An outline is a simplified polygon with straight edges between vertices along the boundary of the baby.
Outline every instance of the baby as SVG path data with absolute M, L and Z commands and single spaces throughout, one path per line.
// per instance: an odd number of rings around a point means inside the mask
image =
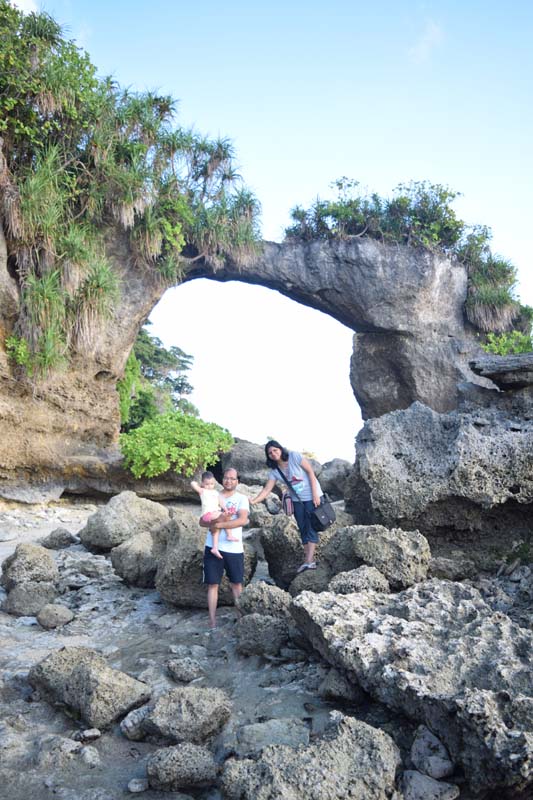
M 206 523 L 221 522 L 225 522 L 231 520 L 231 515 L 227 513 L 218 491 L 215 487 L 215 478 L 212 472 L 207 471 L 202 474 L 202 480 L 200 485 L 195 481 L 190 482 L 192 487 L 200 496 L 201 502 L 201 521 Z M 220 559 L 223 558 L 218 548 L 218 543 L 220 530 L 214 527 L 209 529 L 212 535 L 213 545 L 210 552 Z M 232 534 L 231 531 L 226 531 L 226 537 L 228 541 L 239 541 L 238 537 Z

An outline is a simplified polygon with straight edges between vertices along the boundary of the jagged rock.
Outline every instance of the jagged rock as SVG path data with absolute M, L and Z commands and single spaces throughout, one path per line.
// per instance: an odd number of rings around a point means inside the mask
M 393 587 L 407 586 L 426 577 L 431 554 L 427 541 L 418 531 L 388 530 L 381 526 L 341 526 L 335 524 L 321 535 L 315 555 L 317 569 L 297 574 L 297 570 L 302 561 L 302 547 L 300 537 L 292 518 L 282 517 L 262 532 L 261 538 L 270 574 L 279 587 L 289 589 L 292 596 L 304 590 L 319 592 L 326 590 L 330 581 L 336 574 L 356 569 L 364 564 L 376 567 L 388 580 Z
M 458 581 L 476 576 L 477 571 L 476 566 L 473 561 L 464 557 L 464 554 L 461 558 L 433 557 L 430 562 L 428 572 L 428 576 L 447 580 Z
M 367 697 L 361 688 L 354 682 L 347 679 L 347 677 L 336 669 L 332 668 L 328 672 L 318 689 L 318 694 L 327 699 L 339 700 L 343 702 L 348 702 L 354 705 L 360 705 Z
M 121 576 L 128 585 L 150 588 L 154 586 L 158 564 L 166 550 L 169 538 L 175 526 L 169 521 L 154 530 L 146 530 L 132 536 L 118 546 L 113 548 L 110 555 L 112 564 L 117 574 Z M 195 522 L 197 528 L 197 520 Z
M 104 506 L 88 518 L 86 526 L 79 532 L 80 540 L 87 548 L 102 551 L 110 550 L 138 533 L 154 531 L 169 521 L 169 514 L 168 509 L 161 505 L 137 496 L 134 492 L 126 491 L 115 496 Z
M 142 724 L 146 733 L 179 743 L 184 742 L 201 743 L 220 731 L 231 715 L 231 702 L 224 692 L 218 689 L 208 688 L 197 688 L 188 686 L 175 689 L 161 696 L 144 719 Z
M 41 540 L 40 543 L 44 548 L 55 550 L 61 549 L 69 547 L 77 542 L 78 538 L 65 528 L 59 527 L 53 531 L 46 537 Z
M 47 771 L 57 769 L 63 770 L 76 754 L 77 756 L 81 751 L 83 746 L 81 743 L 67 737 L 52 735 L 47 735 L 40 740 L 36 761 L 39 768 Z
M 271 719 L 264 722 L 248 724 L 238 729 L 237 734 L 237 751 L 240 757 L 258 755 L 266 746 L 279 745 L 286 745 L 292 747 L 297 747 L 301 745 L 308 746 L 310 739 L 309 727 L 302 720 L 295 718 L 283 718 L 281 719 Z
M 383 574 L 393 588 L 405 588 L 426 578 L 431 555 L 427 540 L 417 531 L 406 531 L 398 529 L 389 530 L 380 526 L 354 526 L 348 529 L 352 538 L 355 556 L 358 561 L 374 567 Z
M 29 581 L 27 582 L 18 584 L 9 592 L 5 601 L 2 606 L 3 610 L 14 616 L 36 616 L 41 610 L 45 606 L 52 603 L 57 595 L 57 590 L 55 584 L 42 581 Z
M 269 573 L 279 588 L 287 589 L 296 575 L 297 570 L 303 559 L 303 552 L 301 540 L 294 518 L 283 515 L 274 518 L 272 523 L 269 527 L 262 530 L 261 541 L 268 566 Z
M 270 468 L 266 466 L 266 460 L 264 447 L 242 439 L 236 438 L 235 443 L 230 452 L 220 456 L 220 479 L 225 470 L 231 468 L 236 469 L 241 482 L 248 485 L 256 485 L 261 486 L 265 484 L 268 479 Z
M 291 598 L 290 594 L 278 588 L 262 581 L 253 583 L 247 585 L 236 603 L 237 608 L 244 614 L 263 614 L 287 619 L 292 621 L 290 613 L 290 608 Z
M 14 553 L 5 560 L 2 565 L 2 576 L 1 583 L 8 592 L 20 583 L 37 582 L 45 582 L 55 584 L 59 577 L 58 569 L 51 554 L 44 548 L 39 545 L 28 543 L 22 543 L 17 546 Z
M 82 749 L 80 754 L 83 761 L 89 768 L 94 768 L 101 765 L 101 760 L 100 755 L 97 749 L 91 746 L 84 746 Z
M 278 800 L 285 797 L 295 800 L 386 800 L 393 797 L 396 770 L 401 762 L 398 748 L 387 734 L 353 718 L 343 717 L 320 741 L 294 748 L 283 745 L 266 746 L 257 760 L 244 759 L 239 761 L 232 759 L 226 761 L 222 778 L 222 790 L 227 800 Z
M 401 778 L 400 785 L 403 795 L 404 800 L 455 800 L 460 794 L 460 790 L 458 786 L 438 781 L 419 772 L 410 770 L 404 772 Z
M 502 614 L 494 613 L 474 588 L 463 584 L 432 580 L 417 585 L 396 595 L 369 593 L 343 595 L 303 593 L 293 600 L 291 610 L 299 626 L 327 661 L 350 675 L 369 693 L 385 704 L 427 725 L 446 746 L 453 761 L 461 764 L 474 791 L 502 786 L 522 790 L 533 781 L 533 705 L 530 660 L 533 644 L 533 633 L 520 628 Z
M 177 682 L 184 683 L 188 683 L 204 675 L 204 670 L 198 661 L 185 657 L 186 658 L 174 659 L 167 662 L 166 668 L 171 677 Z
M 158 565 L 155 582 L 155 586 L 165 601 L 179 607 L 188 607 L 205 608 L 207 604 L 206 588 L 202 583 L 205 531 L 199 527 L 197 518 L 190 514 L 183 514 L 169 522 L 168 546 Z M 244 562 L 245 584 L 249 582 L 254 573 L 257 561 L 257 554 L 244 543 Z M 227 577 L 223 577 L 219 593 L 219 605 L 232 605 L 234 601 Z
M 533 354 L 529 353 L 503 356 L 486 354 L 473 359 L 469 365 L 474 373 L 490 379 L 494 383 L 501 389 L 518 389 L 533 385 Z
M 145 684 L 132 678 L 123 672 L 110 668 L 102 657 L 94 651 L 83 647 L 66 647 L 49 655 L 31 668 L 28 678 L 31 685 L 47 693 L 54 701 L 62 703 L 79 712 L 82 718 L 92 726 L 103 729 L 131 709 L 146 702 L 150 696 L 150 688 Z
M 416 732 L 411 748 L 410 754 L 411 760 L 418 771 L 423 773 L 436 780 L 450 776 L 454 771 L 454 766 L 445 747 L 435 735 L 425 726 L 419 726 Z
M 249 524 L 250 528 L 264 528 L 270 526 L 275 518 L 281 511 L 281 501 L 275 494 L 271 493 L 264 502 L 250 506 L 249 519 Z M 258 494 L 262 487 L 257 487 Z
M 531 467 L 531 453 L 533 449 L 533 406 L 528 418 L 502 406 L 441 415 L 420 403 L 414 403 L 410 408 L 367 421 L 357 437 L 357 460 L 347 491 L 346 499 L 347 507 L 361 523 L 373 523 L 421 530 L 424 534 L 437 536 L 450 531 L 463 531 L 476 538 L 494 533 L 500 541 L 509 532 L 530 537 L 533 531 L 533 473 Z
M 336 458 L 323 465 L 320 475 L 320 484 L 324 492 L 333 500 L 340 500 L 344 498 L 345 488 L 348 478 L 354 466 L 343 459 Z
M 144 730 L 143 723 L 146 717 L 151 710 L 152 706 L 147 704 L 133 710 L 128 713 L 120 723 L 120 729 L 125 737 L 133 741 L 142 741 L 146 736 L 146 731 Z
M 37 620 L 42 627 L 49 630 L 59 627 L 68 623 L 74 619 L 74 614 L 70 609 L 63 605 L 52 603 L 50 603 L 43 606 L 39 611 L 37 615 Z
M 152 789 L 175 792 L 183 788 L 188 788 L 204 786 L 214 782 L 218 771 L 217 765 L 211 753 L 207 748 L 190 743 L 185 743 L 157 750 L 150 756 L 147 762 L 148 783 Z
M 279 654 L 281 648 L 289 644 L 289 626 L 283 618 L 254 613 L 242 617 L 237 624 L 237 651 L 244 655 L 256 655 L 275 656 Z
M 348 594 L 354 592 L 367 591 L 371 590 L 381 592 L 386 592 L 390 591 L 390 587 L 389 583 L 382 573 L 374 567 L 363 565 L 354 570 L 337 573 L 329 583 L 328 590 L 338 594 Z

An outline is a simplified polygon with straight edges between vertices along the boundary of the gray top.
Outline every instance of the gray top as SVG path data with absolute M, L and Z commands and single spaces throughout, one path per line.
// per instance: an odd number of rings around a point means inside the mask
M 308 500 L 312 500 L 312 492 L 311 483 L 308 475 L 301 466 L 303 456 L 299 453 L 290 451 L 288 461 L 287 469 L 285 474 L 291 486 L 290 494 L 293 499 L 303 501 Z M 279 482 L 283 487 L 288 489 L 287 485 L 283 480 L 278 469 L 275 468 L 270 471 L 269 478 Z M 323 493 L 317 478 L 318 491 L 320 497 Z

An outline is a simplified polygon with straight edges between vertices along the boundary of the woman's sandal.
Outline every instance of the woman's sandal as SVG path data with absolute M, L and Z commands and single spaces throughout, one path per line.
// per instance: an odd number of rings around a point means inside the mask
M 316 562 L 312 562 L 308 563 L 305 563 L 300 566 L 297 570 L 297 574 L 301 573 L 307 570 L 313 570 L 317 568 Z

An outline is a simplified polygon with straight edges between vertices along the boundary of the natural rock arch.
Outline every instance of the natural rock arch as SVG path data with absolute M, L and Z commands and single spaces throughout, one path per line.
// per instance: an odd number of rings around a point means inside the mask
M 265 286 L 331 316 L 355 331 L 350 381 L 365 418 L 379 416 L 391 410 L 409 407 L 416 399 L 438 411 L 455 409 L 459 381 L 484 382 L 469 370 L 468 361 L 478 349 L 473 335 L 467 328 L 463 314 L 467 277 L 463 266 L 440 255 L 396 245 L 385 245 L 366 238 L 329 242 L 263 244 L 257 257 L 242 266 L 229 261 L 216 270 L 206 262 L 197 261 L 184 280 L 203 277 L 221 281 L 236 280 Z M 0 385 L 2 455 L 0 459 L 0 495 L 20 497 L 22 485 L 43 483 L 46 496 L 49 483 L 75 491 L 105 486 L 119 460 L 116 444 L 119 428 L 118 397 L 115 389 L 138 330 L 166 289 L 156 271 L 140 269 L 133 259 L 124 234 L 109 233 L 107 249 L 122 285 L 121 300 L 112 318 L 101 324 L 89 351 L 75 353 L 67 373 L 58 373 L 36 387 L 30 386 L 9 364 L 3 345 L 17 318 L 21 290 L 9 271 L 5 243 L 0 230 L 0 306 L 1 310 Z

